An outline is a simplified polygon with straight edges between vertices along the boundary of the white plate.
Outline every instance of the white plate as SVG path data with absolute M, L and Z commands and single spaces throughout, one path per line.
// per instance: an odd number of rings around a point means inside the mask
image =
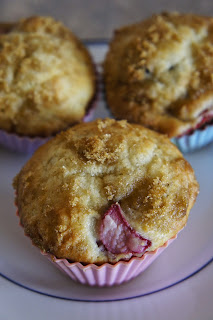
M 135 279 L 127 283 L 120 286 L 109 288 L 93 288 L 75 283 L 64 275 L 45 259 L 36 248 L 32 246 L 30 240 L 24 236 L 23 231 L 18 224 L 18 219 L 15 214 L 16 210 L 14 206 L 14 193 L 11 184 L 12 179 L 27 160 L 28 156 L 17 154 L 0 148 L 0 211 L 1 216 L 0 231 L 0 274 L 5 278 L 20 286 L 32 291 L 62 299 L 84 301 L 104 301 L 121 300 L 148 295 L 163 290 L 191 277 L 213 261 L 213 216 L 212 212 L 213 204 L 213 174 L 212 170 L 213 156 L 213 143 L 209 146 L 186 157 L 193 167 L 200 185 L 200 192 L 196 204 L 192 210 L 188 222 L 187 226 L 179 235 L 177 240 L 173 242 L 170 246 L 145 272 Z M 106 45 L 100 44 L 90 44 L 90 48 L 97 62 L 101 61 L 106 50 Z M 95 117 L 104 117 L 109 115 L 102 101 L 100 101 L 98 110 L 96 112 Z

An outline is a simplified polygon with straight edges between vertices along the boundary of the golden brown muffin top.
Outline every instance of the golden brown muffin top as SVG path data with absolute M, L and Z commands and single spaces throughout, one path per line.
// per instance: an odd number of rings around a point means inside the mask
M 79 122 L 84 115 L 89 102 L 94 94 L 95 81 L 94 70 L 90 55 L 77 38 L 61 23 L 49 17 L 31 17 L 12 24 L 0 24 L 0 128 L 9 132 L 14 132 L 21 135 L 34 136 L 48 136 L 66 128 L 71 124 Z
M 162 133 L 166 133 L 169 137 L 181 135 L 188 130 L 197 126 L 205 116 L 213 115 L 213 18 L 193 15 L 191 14 L 163 13 L 159 15 L 154 15 L 145 21 L 124 27 L 116 31 L 110 45 L 110 49 L 105 59 L 104 70 L 107 100 L 114 115 L 118 118 L 126 119 L 133 122 L 142 124 Z
M 94 263 L 113 262 L 131 257 L 131 253 L 110 252 L 106 250 L 101 242 L 100 228 L 106 213 L 113 205 L 115 209 L 113 214 L 131 227 L 127 231 L 137 235 L 137 240 L 142 237 L 151 243 L 148 250 L 154 250 L 162 245 L 184 227 L 198 192 L 198 184 L 195 178 L 193 170 L 177 148 L 164 136 L 141 126 L 111 119 L 106 119 L 77 125 L 70 129 L 58 135 L 46 144 L 39 148 L 15 178 L 14 185 L 17 195 L 16 200 L 22 225 L 36 246 L 60 258 L 64 258 L 85 263 Z M 123 210 L 123 218 L 118 217 L 118 206 Z M 118 229 L 122 233 L 124 229 L 122 224 Z M 112 227 L 114 222 L 109 219 Z

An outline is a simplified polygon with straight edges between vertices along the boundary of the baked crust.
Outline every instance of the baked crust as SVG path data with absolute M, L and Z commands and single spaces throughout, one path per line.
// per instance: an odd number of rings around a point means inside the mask
M 129 257 L 125 254 L 110 255 L 100 244 L 100 224 L 105 213 L 113 203 L 119 203 L 123 211 L 126 220 L 136 232 L 153 243 L 147 250 L 152 251 L 162 245 L 184 227 L 190 210 L 194 204 L 198 191 L 198 184 L 195 178 L 193 170 L 177 148 L 166 137 L 155 132 L 135 124 L 128 124 L 125 120 L 121 121 L 106 119 L 77 125 L 67 131 L 60 134 L 36 151 L 13 181 L 17 196 L 16 201 L 18 207 L 20 219 L 25 231 L 30 237 L 35 245 L 45 251 L 50 252 L 57 257 L 85 263 L 95 263 L 114 262 Z
M 132 122 L 139 123 L 172 137 L 181 135 L 190 129 L 195 128 L 202 118 L 204 110 L 213 113 L 213 18 L 189 14 L 163 13 L 159 15 L 154 15 L 145 21 L 121 28 L 115 32 L 104 64 L 104 75 L 107 101 L 115 117 L 119 119 L 126 119 Z
M 86 109 L 94 94 L 95 88 L 95 80 L 94 67 L 90 56 L 88 52 L 76 37 L 61 23 L 49 17 L 31 17 L 12 24 L 0 24 L 0 128 L 9 132 L 14 132 L 21 135 L 34 136 L 48 136 L 66 128 L 70 125 L 80 121 L 85 114 Z

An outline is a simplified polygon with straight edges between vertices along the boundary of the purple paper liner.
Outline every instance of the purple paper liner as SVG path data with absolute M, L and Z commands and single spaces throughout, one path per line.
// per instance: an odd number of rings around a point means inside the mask
M 0 130 L 0 144 L 9 149 L 13 151 L 30 154 L 34 152 L 37 148 L 46 142 L 50 139 L 48 136 L 47 138 L 37 137 L 33 138 L 24 136 L 19 136 L 13 133 L 7 133 L 6 131 Z

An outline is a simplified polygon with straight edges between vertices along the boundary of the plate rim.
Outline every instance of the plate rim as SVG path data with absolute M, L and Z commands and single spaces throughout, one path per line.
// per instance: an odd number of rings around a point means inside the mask
M 209 265 L 213 262 L 213 257 L 209 260 L 203 265 L 189 275 L 171 284 L 159 289 L 145 293 L 129 297 L 118 298 L 110 299 L 103 299 L 99 300 L 93 299 L 86 299 L 70 298 L 51 294 L 26 286 L 19 282 L 14 280 L 9 277 L 5 276 L 4 274 L 0 272 L 0 276 L 10 282 L 22 288 L 35 293 L 57 299 L 69 301 L 84 302 L 112 302 L 128 300 L 139 298 L 151 295 L 165 290 L 175 286 L 191 278 L 203 270 Z

